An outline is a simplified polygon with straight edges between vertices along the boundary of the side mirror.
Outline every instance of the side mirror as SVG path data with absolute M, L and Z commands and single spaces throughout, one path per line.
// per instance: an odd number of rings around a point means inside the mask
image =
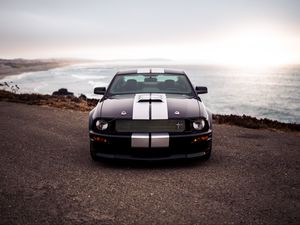
M 207 87 L 200 86 L 196 86 L 195 89 L 197 94 L 204 94 L 208 93 Z
M 106 88 L 104 87 L 97 87 L 95 88 L 94 89 L 94 94 L 104 95 L 106 91 Z

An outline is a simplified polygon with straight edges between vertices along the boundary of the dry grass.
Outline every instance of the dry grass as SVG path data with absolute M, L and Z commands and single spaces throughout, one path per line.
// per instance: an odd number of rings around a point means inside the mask
M 265 119 L 258 119 L 254 117 L 243 115 L 244 116 L 232 115 L 220 115 L 217 114 L 213 115 L 214 122 L 220 124 L 228 124 L 235 125 L 248 128 L 257 129 L 273 129 L 287 131 L 300 131 L 300 124 L 292 123 L 284 123 L 264 118 Z
M 31 105 L 47 105 L 53 107 L 65 109 L 69 109 L 81 111 L 89 111 L 94 108 L 98 101 L 97 99 L 88 99 L 86 100 L 72 96 L 54 96 L 50 95 L 32 94 L 17 94 L 10 92 L 2 90 L 0 90 L 0 100 L 3 101 L 15 102 L 19 103 L 23 103 Z

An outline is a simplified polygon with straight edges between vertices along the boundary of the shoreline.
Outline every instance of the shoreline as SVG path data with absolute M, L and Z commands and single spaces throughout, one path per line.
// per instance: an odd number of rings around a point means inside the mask
M 12 102 L 33 105 L 40 105 L 53 107 L 63 109 L 68 109 L 70 110 L 87 112 L 91 110 L 95 107 L 99 100 L 100 99 L 90 99 L 83 96 L 78 97 L 72 96 L 56 96 L 52 95 L 32 94 L 18 94 L 4 90 L 0 90 L 0 101 Z M 245 115 L 241 116 L 237 115 L 225 115 L 213 114 L 213 120 L 215 124 L 225 124 L 248 128 L 253 129 L 269 129 L 300 133 L 300 124 L 294 123 L 286 123 L 273 120 L 265 118 L 263 119 L 257 119 L 257 118 Z
M 52 69 L 68 66 L 80 63 L 88 62 L 88 60 L 57 59 L 35 59 L 31 60 L 23 59 L 1 59 L 0 57 L 0 79 L 2 79 L 6 78 L 10 76 L 18 75 L 24 73 L 32 72 L 45 71 Z

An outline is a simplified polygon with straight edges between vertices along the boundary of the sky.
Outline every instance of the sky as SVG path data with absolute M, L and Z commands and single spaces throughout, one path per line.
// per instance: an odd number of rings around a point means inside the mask
M 211 64 L 289 64 L 300 63 L 300 0 L 171 0 L 118 0 L 9 0 L 0 0 L 0 58 L 81 58 L 105 60 L 122 59 L 164 58 L 184 62 Z

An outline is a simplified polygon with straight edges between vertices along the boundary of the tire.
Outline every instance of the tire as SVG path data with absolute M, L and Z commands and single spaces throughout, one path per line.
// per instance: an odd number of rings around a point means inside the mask
M 205 162 L 206 161 L 210 159 L 212 150 L 212 142 L 211 140 L 210 147 L 206 153 L 202 158 Z
M 99 159 L 96 155 L 95 150 L 94 150 L 92 142 L 90 142 L 90 154 L 93 161 L 99 161 Z
M 203 160 L 206 161 L 210 159 L 211 155 L 211 147 L 210 150 L 206 152 L 207 153 L 203 156 L 202 157 Z

